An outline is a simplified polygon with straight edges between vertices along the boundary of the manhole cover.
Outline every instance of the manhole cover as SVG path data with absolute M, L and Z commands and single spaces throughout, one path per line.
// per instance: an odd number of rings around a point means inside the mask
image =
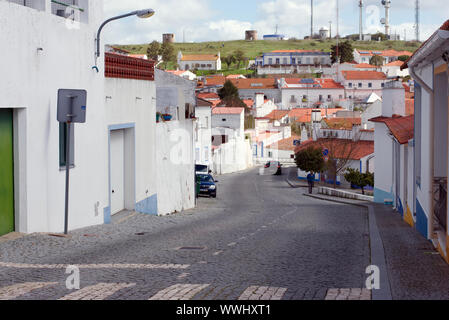
M 186 250 L 201 251 L 207 249 L 204 247 L 182 247 L 177 250 Z

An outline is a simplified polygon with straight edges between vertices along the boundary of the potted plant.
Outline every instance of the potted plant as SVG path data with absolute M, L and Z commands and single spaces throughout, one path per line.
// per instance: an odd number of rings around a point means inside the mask
M 160 122 L 162 117 L 162 113 L 158 112 L 156 114 L 156 120 L 158 124 Z
M 162 119 L 163 117 L 164 121 L 168 121 L 172 120 L 173 116 L 169 114 L 162 114 Z

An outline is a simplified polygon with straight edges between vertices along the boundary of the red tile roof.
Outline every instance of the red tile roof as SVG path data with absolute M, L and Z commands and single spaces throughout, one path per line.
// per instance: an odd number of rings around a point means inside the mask
M 366 63 L 360 63 L 362 64 L 358 64 L 352 67 L 357 68 L 363 69 L 362 68 L 372 69 L 376 69 L 379 67 Z
M 398 117 L 392 116 L 394 117 L 379 117 L 368 120 L 377 123 L 384 123 L 388 127 L 390 131 L 398 141 L 399 143 L 404 144 L 408 143 L 409 140 L 413 139 L 414 135 L 414 115 L 403 117 L 400 116 Z
M 252 108 L 254 105 L 254 100 L 248 99 L 243 99 L 242 101 L 248 106 L 246 107 Z
M 277 150 L 291 151 L 295 151 L 296 146 L 294 145 L 294 141 L 302 139 L 298 136 L 296 136 L 294 135 L 289 138 L 284 139 L 270 145 L 265 148 Z
M 199 98 L 207 100 L 218 100 L 221 98 L 218 95 L 218 94 L 212 92 L 210 93 L 205 92 L 207 93 L 198 93 L 197 96 Z
M 348 139 L 319 139 L 316 141 L 310 140 L 307 142 L 300 145 L 295 148 L 295 153 L 308 149 L 310 147 L 323 149 L 328 149 L 331 154 L 330 156 L 336 159 L 344 159 L 348 158 L 351 160 L 359 160 L 374 153 L 374 141 L 355 141 Z
M 202 54 L 198 54 L 194 55 L 183 55 L 182 60 L 183 61 L 216 61 L 219 59 L 218 55 Z
M 204 84 L 206 86 L 222 86 L 225 84 L 226 80 L 227 79 L 223 76 L 207 76 Z
M 289 118 L 299 118 L 306 115 L 311 115 L 312 111 L 315 110 L 321 110 L 322 117 L 326 116 L 326 111 L 328 116 L 332 115 L 338 112 L 338 111 L 342 111 L 344 109 L 338 108 L 321 109 L 307 108 L 297 108 L 290 111 L 289 112 Z
M 305 79 L 299 78 L 286 78 L 285 81 L 287 85 L 285 88 L 289 89 L 288 85 L 297 85 L 302 84 L 306 85 L 308 89 L 344 89 L 344 86 L 332 79 L 322 78 L 312 79 L 315 81 L 312 83 L 302 83 L 301 81 Z M 290 89 L 297 89 L 300 87 L 290 87 Z
M 276 79 L 272 78 L 252 78 L 250 79 L 230 79 L 231 82 L 239 89 L 254 89 L 258 90 L 263 89 L 275 89 L 277 88 Z
M 351 130 L 354 125 L 361 125 L 362 119 L 360 118 L 333 118 L 329 119 L 324 120 L 330 129 L 347 129 Z
M 404 61 L 396 60 L 398 61 L 394 61 L 389 63 L 385 65 L 386 67 L 393 66 L 398 66 L 398 67 L 402 66 L 403 62 Z
M 384 80 L 387 78 L 386 77 L 385 73 L 376 71 L 343 71 L 342 73 L 345 79 L 348 80 Z
M 216 107 L 212 109 L 212 113 L 215 115 L 222 114 L 241 114 L 245 110 L 244 108 L 226 107 Z
M 264 117 L 265 118 L 272 120 L 280 120 L 289 114 L 289 111 L 285 110 L 274 110 L 269 114 Z

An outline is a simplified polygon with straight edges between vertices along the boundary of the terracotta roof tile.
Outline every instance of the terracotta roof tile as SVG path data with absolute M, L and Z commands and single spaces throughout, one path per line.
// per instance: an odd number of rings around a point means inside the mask
M 264 117 L 271 120 L 280 120 L 289 114 L 289 111 L 285 110 L 274 110 L 269 114 Z
M 374 153 L 374 141 L 355 141 L 347 139 L 319 139 L 316 141 L 310 140 L 307 142 L 300 145 L 295 148 L 295 153 L 308 149 L 310 147 L 318 148 L 327 149 L 334 155 L 330 155 L 337 159 L 344 159 L 348 158 L 352 160 L 359 160 Z
M 377 123 L 384 123 L 389 129 L 394 136 L 398 141 L 399 143 L 404 144 L 408 143 L 409 140 L 413 139 L 414 135 L 414 115 L 403 117 L 399 116 L 389 117 L 379 117 L 368 120 Z
M 351 129 L 355 125 L 361 125 L 362 119 L 360 118 L 332 118 L 330 119 L 326 119 L 324 120 L 330 129 Z
M 218 94 L 211 92 L 210 93 L 206 92 L 207 93 L 199 93 L 198 92 L 197 97 L 200 98 L 207 100 L 218 100 L 221 98 L 218 95 Z
M 406 104 L 406 114 L 407 116 L 412 115 L 414 115 L 414 99 L 407 99 L 405 100 Z
M 387 78 L 386 77 L 385 73 L 376 71 L 343 71 L 342 73 L 345 79 L 348 80 L 384 80 Z
M 279 150 L 291 151 L 295 151 L 296 145 L 295 147 L 294 142 L 296 140 L 298 140 L 302 139 L 298 136 L 294 135 L 289 138 L 284 139 L 270 145 L 265 148 Z
M 375 69 L 379 68 L 377 66 L 366 63 L 360 63 L 362 64 L 358 64 L 352 67 L 355 67 L 353 68 L 368 69 Z
M 277 87 L 276 79 L 272 78 L 253 78 L 249 79 L 230 79 L 231 82 L 239 89 L 276 89 Z
M 193 55 L 183 55 L 182 60 L 183 61 L 215 61 L 219 59 L 218 55 L 202 54 L 197 54 Z
M 302 83 L 301 81 L 305 79 L 299 78 L 286 78 L 285 81 L 287 85 L 283 88 L 299 89 L 301 88 L 297 86 L 293 86 L 289 87 L 289 85 L 301 85 L 299 84 L 307 85 L 308 89 L 344 89 L 344 86 L 332 79 L 322 78 L 312 79 L 315 81 L 312 83 Z
M 216 107 L 212 109 L 212 113 L 215 115 L 224 114 L 241 114 L 246 109 L 242 108 L 226 107 Z

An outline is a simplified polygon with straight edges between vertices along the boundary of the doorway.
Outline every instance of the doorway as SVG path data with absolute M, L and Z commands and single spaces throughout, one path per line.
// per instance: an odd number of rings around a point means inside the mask
M 1 236 L 14 231 L 14 174 L 13 133 L 13 113 L 12 109 L 0 109 L 0 205 L 0 236 Z
M 135 210 L 135 150 L 134 127 L 129 128 L 124 128 L 110 129 L 110 155 L 109 160 L 110 188 L 110 204 L 111 216 L 125 210 Z

